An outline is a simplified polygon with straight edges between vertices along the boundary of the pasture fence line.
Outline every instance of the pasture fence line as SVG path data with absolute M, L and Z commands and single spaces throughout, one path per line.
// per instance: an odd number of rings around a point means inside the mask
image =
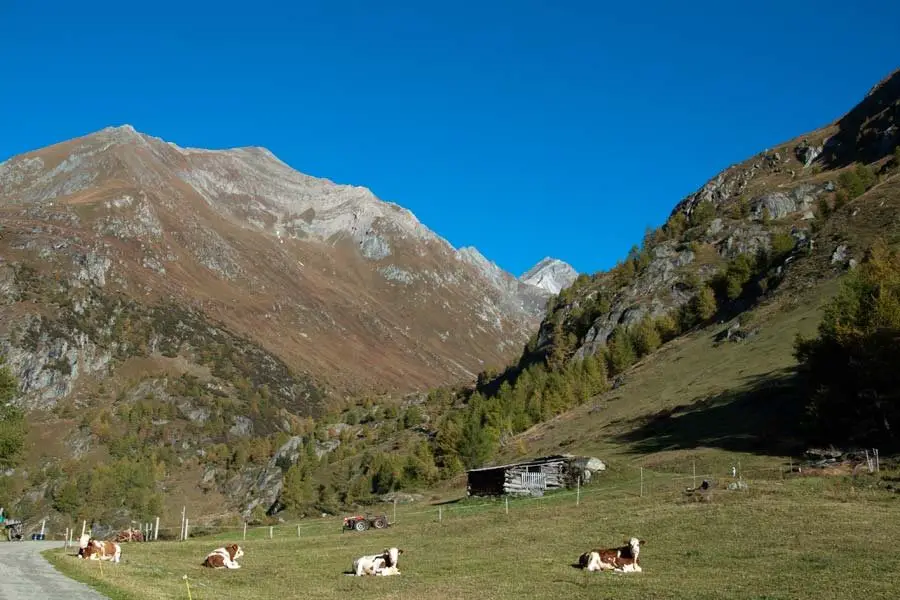
M 593 503 L 622 498 L 637 501 L 664 498 L 679 498 L 688 490 L 696 489 L 702 481 L 711 482 L 716 491 L 741 491 L 747 489 L 749 482 L 777 484 L 794 473 L 793 460 L 789 466 L 742 469 L 738 461 L 728 471 L 721 467 L 698 472 L 697 460 L 693 460 L 679 469 L 663 469 L 637 465 L 596 475 L 592 483 L 585 485 L 579 479 L 574 487 L 532 496 L 505 496 L 501 498 L 468 498 L 443 503 L 399 505 L 396 500 L 370 505 L 368 511 L 392 515 L 391 524 L 442 524 L 480 514 L 496 514 L 508 517 L 525 508 L 553 509 L 572 505 L 589 511 Z M 136 527 L 143 533 L 143 541 L 185 541 L 191 539 L 238 538 L 243 541 L 287 539 L 300 539 L 306 535 L 343 531 L 342 516 L 309 517 L 295 523 L 265 523 L 253 525 L 244 520 L 233 525 L 202 523 L 202 517 L 193 516 L 187 506 L 183 506 L 179 520 L 177 516 L 173 525 L 165 526 L 165 515 L 155 516 Z M 74 544 L 77 525 L 45 529 L 46 539 L 65 541 L 66 547 Z M 82 531 L 87 533 L 87 519 L 82 524 Z

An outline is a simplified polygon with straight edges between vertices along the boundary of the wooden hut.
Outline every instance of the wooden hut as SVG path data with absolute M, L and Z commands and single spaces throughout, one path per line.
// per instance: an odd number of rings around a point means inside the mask
M 467 470 L 467 495 L 472 496 L 491 496 L 508 494 L 541 495 L 548 490 L 561 489 L 574 485 L 576 476 L 571 466 L 577 457 L 570 455 L 555 455 L 531 460 L 526 462 Z

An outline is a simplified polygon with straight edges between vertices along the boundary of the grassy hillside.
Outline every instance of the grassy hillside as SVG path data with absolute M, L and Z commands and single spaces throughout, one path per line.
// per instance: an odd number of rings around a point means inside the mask
M 442 523 L 437 522 L 436 509 L 399 515 L 399 523 L 384 531 L 341 535 L 334 520 L 303 529 L 299 540 L 293 527 L 283 528 L 275 539 L 248 539 L 241 570 L 212 572 L 199 566 L 206 553 L 222 542 L 215 539 L 125 545 L 120 566 L 81 561 L 59 550 L 49 556 L 61 571 L 97 587 L 116 600 L 188 598 L 183 575 L 187 575 L 194 600 L 251 596 L 261 600 L 291 597 L 332 598 L 418 598 L 422 600 L 460 598 L 649 598 L 746 599 L 893 598 L 900 583 L 900 557 L 893 548 L 900 529 L 897 496 L 840 478 L 799 478 L 750 481 L 749 492 L 718 492 L 710 503 L 682 503 L 677 494 L 655 492 L 638 498 L 637 489 L 590 489 L 577 507 L 571 494 L 511 504 L 508 516 L 501 503 L 479 507 L 444 508 Z M 600 545 L 616 545 L 632 534 L 647 539 L 642 554 L 643 574 L 584 573 L 570 566 L 582 551 Z M 394 545 L 405 549 L 400 562 L 401 576 L 389 578 L 357 578 L 344 575 L 354 557 Z
M 610 460 L 645 460 L 649 455 L 657 465 L 668 456 L 683 457 L 686 452 L 698 455 L 720 456 L 723 452 L 765 456 L 788 456 L 804 449 L 795 435 L 799 418 L 788 399 L 793 392 L 794 340 L 798 333 L 807 337 L 815 332 L 821 318 L 823 305 L 838 290 L 837 281 L 827 281 L 799 296 L 786 296 L 742 317 L 743 327 L 753 334 L 741 341 L 717 341 L 731 324 L 715 324 L 670 342 L 626 372 L 619 387 L 526 432 L 508 446 L 507 455 L 525 448 L 530 456 L 562 451 L 594 454 Z

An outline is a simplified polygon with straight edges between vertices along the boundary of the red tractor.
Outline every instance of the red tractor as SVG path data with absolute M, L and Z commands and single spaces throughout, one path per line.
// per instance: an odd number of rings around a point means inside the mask
M 367 513 L 364 515 L 356 515 L 343 518 L 343 524 L 342 531 L 347 530 L 354 530 L 360 532 L 365 531 L 371 527 L 378 529 L 388 528 L 389 524 L 386 515 L 371 515 Z

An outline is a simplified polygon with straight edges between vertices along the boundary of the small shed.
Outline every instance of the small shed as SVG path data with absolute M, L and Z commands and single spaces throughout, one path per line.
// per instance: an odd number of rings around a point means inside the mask
M 509 494 L 542 495 L 545 490 L 561 489 L 574 485 L 578 475 L 574 467 L 577 457 L 570 455 L 554 455 L 518 463 L 467 470 L 467 495 L 472 496 L 492 496 Z

